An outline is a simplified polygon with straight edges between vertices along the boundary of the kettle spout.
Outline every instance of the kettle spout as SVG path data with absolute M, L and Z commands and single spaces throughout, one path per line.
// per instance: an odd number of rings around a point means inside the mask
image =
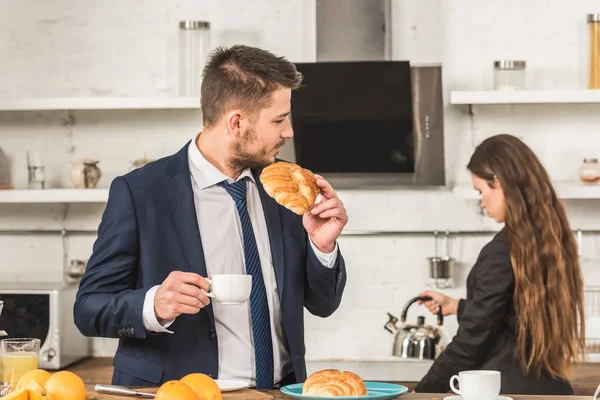
M 395 334 L 398 333 L 398 329 L 396 325 L 398 321 L 398 319 L 394 316 L 392 314 L 388 313 L 389 321 L 385 324 L 384 329 L 391 333 L 391 334 Z

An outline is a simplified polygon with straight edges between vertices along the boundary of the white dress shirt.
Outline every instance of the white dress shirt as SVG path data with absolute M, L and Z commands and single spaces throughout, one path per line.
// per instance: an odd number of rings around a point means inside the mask
M 219 274 L 246 274 L 245 268 L 241 222 L 233 198 L 218 183 L 226 180 L 230 183 L 235 181 L 222 173 L 203 156 L 196 145 L 197 134 L 190 144 L 188 154 L 195 205 L 208 276 Z M 256 371 L 249 301 L 240 305 L 221 305 L 216 300 L 212 302 L 218 341 L 219 364 L 218 373 L 219 379 L 233 379 L 245 381 L 249 386 L 256 386 Z M 274 383 L 278 382 L 284 377 L 293 371 L 291 357 L 286 349 L 276 282 L 266 222 L 258 189 L 251 171 L 246 168 L 237 180 L 247 177 L 247 205 L 258 249 L 270 314 L 271 335 L 273 340 Z M 154 312 L 154 297 L 159 285 L 150 289 L 146 294 L 143 307 L 143 324 L 148 331 L 174 333 L 167 329 L 173 321 L 161 325 Z M 309 239 L 314 253 L 325 267 L 332 268 L 337 260 L 338 249 L 337 243 L 332 253 L 326 254 L 319 251 Z

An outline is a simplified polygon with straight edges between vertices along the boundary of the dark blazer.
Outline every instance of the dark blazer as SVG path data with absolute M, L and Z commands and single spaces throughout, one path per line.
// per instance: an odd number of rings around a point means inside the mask
M 186 145 L 178 152 L 114 180 L 111 185 L 108 202 L 102 217 L 93 251 L 81 280 L 74 307 L 75 324 L 85 336 L 120 338 L 114 361 L 113 384 L 140 386 L 157 385 L 169 380 L 178 379 L 189 373 L 200 372 L 218 378 L 218 343 L 212 306 L 207 306 L 196 315 L 180 315 L 170 327 L 176 334 L 152 333 L 144 329 L 142 316 L 143 300 L 148 289 L 163 282 L 172 271 L 179 270 L 207 275 L 195 208 Z M 306 378 L 303 308 L 320 317 L 328 317 L 339 307 L 346 281 L 345 263 L 340 252 L 333 270 L 323 266 L 312 250 L 301 217 L 279 205 L 265 192 L 258 178 L 260 171 L 253 171 L 259 190 L 266 219 L 287 347 L 293 360 L 295 380 L 302 383 Z
M 458 312 L 459 328 L 456 335 L 443 353 L 437 358 L 429 371 L 414 390 L 418 392 L 446 392 L 450 391 L 449 382 L 451 376 L 465 370 L 496 370 L 501 372 L 501 393 L 511 394 L 568 395 L 573 394 L 569 382 L 553 379 L 545 373 L 539 378 L 526 375 L 518 365 L 516 355 L 516 316 L 513 299 L 515 282 L 510 255 L 509 243 L 503 229 L 482 250 L 467 279 L 467 298 L 460 300 Z

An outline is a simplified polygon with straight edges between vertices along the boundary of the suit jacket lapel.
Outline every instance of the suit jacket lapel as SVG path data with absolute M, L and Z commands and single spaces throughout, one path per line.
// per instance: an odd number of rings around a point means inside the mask
M 188 143 L 186 146 L 173 156 L 168 169 L 167 175 L 164 180 L 165 189 L 169 200 L 169 204 L 170 208 L 189 271 L 196 273 L 207 278 L 207 271 L 198 224 L 190 173 L 188 161 Z M 207 311 L 212 326 L 214 327 L 214 316 L 211 304 L 204 309 Z
M 259 192 L 267 226 L 269 239 L 277 285 L 280 303 L 282 300 L 284 277 L 284 266 L 282 228 L 281 219 L 279 211 L 279 206 L 265 191 L 259 178 L 260 172 L 256 170 L 252 170 Z

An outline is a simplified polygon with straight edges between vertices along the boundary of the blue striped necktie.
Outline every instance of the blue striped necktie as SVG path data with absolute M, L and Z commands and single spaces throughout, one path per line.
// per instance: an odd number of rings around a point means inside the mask
M 252 275 L 252 288 L 250 298 L 250 305 L 256 367 L 256 389 L 271 389 L 273 385 L 274 370 L 272 340 L 270 326 L 270 318 L 265 286 L 255 237 L 247 207 L 246 186 L 246 179 L 244 178 L 232 184 L 223 181 L 219 183 L 231 196 L 235 202 L 242 226 L 246 273 Z

